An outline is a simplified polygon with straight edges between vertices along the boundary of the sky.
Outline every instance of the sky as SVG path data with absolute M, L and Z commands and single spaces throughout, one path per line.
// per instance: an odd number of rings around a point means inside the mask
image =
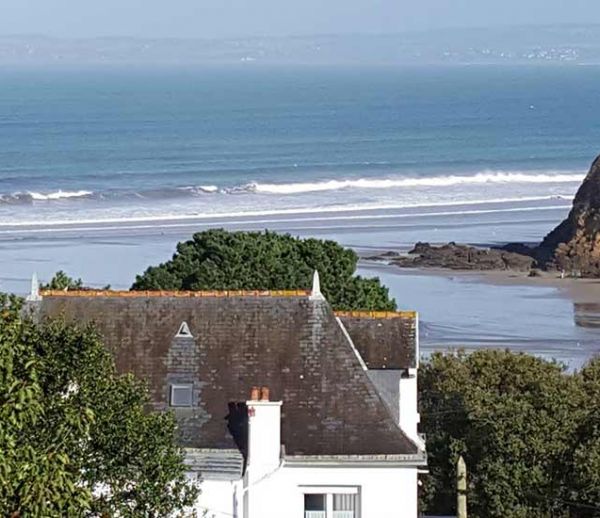
M 449 27 L 476 27 L 566 23 L 600 23 L 600 0 L 94 0 L 0 0 L 0 35 L 37 34 L 61 37 L 78 37 L 119 36 L 154 38 L 182 37 L 187 38 L 222 38 L 246 36 L 274 36 L 322 34 L 369 33 L 392 33 L 427 30 Z

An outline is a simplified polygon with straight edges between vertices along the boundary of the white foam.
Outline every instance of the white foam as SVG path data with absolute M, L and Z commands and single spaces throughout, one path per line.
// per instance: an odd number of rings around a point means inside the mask
M 399 187 L 445 187 L 457 185 L 506 184 L 544 184 L 567 183 L 580 183 L 586 175 L 582 173 L 547 172 L 534 173 L 494 171 L 486 171 L 471 175 L 456 175 L 418 178 L 366 178 L 339 180 L 328 180 L 312 182 L 284 183 L 280 184 L 270 183 L 251 183 L 246 186 L 247 190 L 258 193 L 271 194 L 296 194 L 354 188 L 365 189 L 387 189 Z
M 204 185 L 202 186 L 198 186 L 198 189 L 204 192 L 209 193 L 217 192 L 219 190 L 218 186 L 212 185 Z
M 393 210 L 423 208 L 474 206 L 481 205 L 535 202 L 557 200 L 572 201 L 573 195 L 554 195 L 552 196 L 540 196 L 470 200 L 459 200 L 443 202 L 388 204 L 368 203 L 352 205 L 342 205 L 322 207 L 309 207 L 282 209 L 252 210 L 243 211 L 188 214 L 165 214 L 159 213 L 146 216 L 130 216 L 106 218 L 101 217 L 92 219 L 71 219 L 32 221 L 0 221 L 0 226 L 10 227 L 16 229 L 24 227 L 34 227 L 38 230 L 42 227 L 54 227 L 63 226 L 69 228 L 76 228 L 80 225 L 89 225 L 124 224 L 152 222 L 201 221 L 212 221 L 220 219 L 241 218 L 240 221 L 254 223 L 261 222 L 253 219 L 244 221 L 244 218 L 269 217 L 273 216 L 347 213 L 358 213 L 368 211 Z M 529 210 L 542 210 L 550 208 L 567 208 L 567 204 L 555 207 L 539 206 Z M 485 211 L 502 211 L 502 209 L 481 209 Z M 18 230 L 4 230 L 0 233 L 10 233 Z M 509 210 L 522 210 L 523 208 L 516 207 Z M 349 220 L 359 216 L 348 216 Z M 469 211 L 456 211 L 455 214 Z M 234 222 L 226 221 L 228 225 Z M 338 215 L 335 219 L 341 219 Z
M 34 200 L 39 201 L 45 201 L 72 198 L 89 196 L 93 194 L 93 192 L 84 190 L 74 191 L 65 191 L 60 190 L 45 194 L 37 192 L 30 192 L 26 193 Z
M 325 222 L 353 220 L 369 220 L 414 218 L 465 215 L 525 212 L 548 210 L 567 209 L 566 205 L 557 205 L 555 206 L 525 207 L 516 207 L 501 209 L 488 209 L 457 211 L 447 211 L 416 213 L 392 214 L 335 216 L 327 218 L 318 217 L 300 218 L 278 218 L 243 220 L 227 220 L 222 223 L 229 225 L 288 223 L 302 223 L 302 230 L 316 230 L 331 229 L 331 224 L 325 224 L 308 226 L 303 223 L 315 222 Z M 97 222 L 98 226 L 76 226 L 74 222 L 69 222 L 72 226 L 61 228 L 53 226 L 45 228 L 31 228 L 20 230 L 0 230 L 0 235 L 19 233 L 58 232 L 76 229 L 77 231 L 138 230 L 160 228 L 168 228 L 189 227 L 192 223 L 187 219 L 200 219 L 183 217 L 169 218 L 165 217 L 155 218 L 149 218 L 79 221 L 76 225 L 91 225 Z M 376 224 L 370 223 L 366 225 L 353 224 L 352 229 L 367 228 L 389 228 L 389 224 Z

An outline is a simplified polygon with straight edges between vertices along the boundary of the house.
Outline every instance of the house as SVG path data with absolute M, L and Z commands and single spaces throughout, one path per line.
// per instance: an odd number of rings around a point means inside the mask
M 38 292 L 35 283 L 28 301 L 37 318 L 62 315 L 79 322 L 94 322 L 113 352 L 118 370 L 133 373 L 147 380 L 155 409 L 174 411 L 190 472 L 202 476 L 202 493 L 196 506 L 210 517 L 271 518 L 417 518 L 417 473 L 426 463 L 425 445 L 417 432 L 418 319 L 415 312 L 335 313 L 321 294 L 317 274 L 312 291 L 230 292 L 178 292 L 54 291 Z

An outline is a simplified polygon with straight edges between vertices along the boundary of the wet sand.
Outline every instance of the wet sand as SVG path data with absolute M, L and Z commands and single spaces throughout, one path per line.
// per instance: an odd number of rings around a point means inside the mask
M 178 241 L 188 239 L 193 232 L 216 226 L 244 230 L 261 230 L 265 228 L 300 236 L 333 239 L 358 251 L 363 257 L 376 255 L 387 250 L 408 250 L 418 239 L 433 243 L 451 240 L 473 244 L 489 242 L 491 236 L 501 243 L 508 239 L 529 242 L 546 233 L 565 215 L 554 210 L 546 212 L 541 220 L 531 212 L 511 213 L 511 221 L 504 221 L 504 215 L 428 216 L 419 215 L 409 218 L 395 214 L 361 215 L 361 220 L 324 217 L 263 219 L 239 221 L 228 220 L 149 223 L 130 225 L 71 226 L 67 228 L 7 229 L 0 236 L 0 290 L 22 294 L 28 291 L 32 272 L 37 272 L 40 281 L 45 282 L 59 269 L 84 280 L 88 285 L 99 287 L 109 284 L 116 289 L 126 289 L 147 266 L 157 264 L 170 258 Z M 600 319 L 596 301 L 600 301 L 600 281 L 562 280 L 555 276 L 529 278 L 524 274 L 505 272 L 467 272 L 424 270 L 409 270 L 361 261 L 359 274 L 380 276 L 400 308 L 417 310 L 420 314 L 422 352 L 458 347 L 507 347 L 558 359 L 575 368 L 600 351 Z
M 466 271 L 437 268 L 402 268 L 391 266 L 389 268 L 396 268 L 406 275 L 414 274 L 419 275 L 434 275 L 452 278 L 459 277 L 476 282 L 487 283 L 500 286 L 516 286 L 545 287 L 556 288 L 566 297 L 577 303 L 600 303 L 600 279 L 575 278 L 567 277 L 562 278 L 558 272 L 541 272 L 534 277 L 522 272 L 501 270 L 483 271 Z M 369 264 L 366 260 L 361 264 Z
M 560 275 L 546 274 L 540 277 L 528 277 L 524 274 L 503 271 L 479 272 L 466 272 L 441 269 L 410 269 L 364 260 L 360 262 L 360 273 L 367 276 L 378 276 L 396 299 L 400 309 L 416 309 L 420 315 L 421 346 L 424 355 L 433 351 L 460 348 L 471 350 L 483 347 L 504 348 L 536 354 L 565 363 L 571 369 L 577 369 L 591 357 L 600 354 L 600 280 L 576 279 L 560 279 Z

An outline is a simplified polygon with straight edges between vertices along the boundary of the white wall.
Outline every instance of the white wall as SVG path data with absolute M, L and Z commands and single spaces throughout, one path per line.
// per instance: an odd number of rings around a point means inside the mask
M 407 436 L 415 442 L 422 450 L 426 447 L 418 434 L 418 425 L 420 422 L 420 415 L 418 411 L 418 384 L 417 369 L 408 369 L 408 372 L 399 379 L 399 424 L 401 429 L 405 432 Z
M 236 504 L 237 495 L 242 493 L 242 481 L 237 481 L 233 482 L 229 481 L 219 481 L 207 480 L 202 482 L 200 487 L 201 493 L 196 503 L 195 508 L 199 517 L 203 517 L 206 511 L 206 518 L 231 518 L 235 516 L 242 518 L 242 514 L 241 503 Z
M 280 465 L 281 449 L 281 437 L 280 433 L 281 423 L 281 410 L 282 402 L 256 401 L 247 401 L 248 415 L 248 457 L 247 474 L 251 481 L 256 481 L 273 472 Z
M 331 487 L 334 493 L 336 486 L 344 487 L 358 487 L 360 496 L 360 518 L 417 518 L 417 468 L 343 468 L 337 467 L 305 468 L 285 466 L 270 477 L 250 488 L 247 492 L 247 514 L 238 518 L 304 518 L 304 495 L 303 486 L 322 486 Z

